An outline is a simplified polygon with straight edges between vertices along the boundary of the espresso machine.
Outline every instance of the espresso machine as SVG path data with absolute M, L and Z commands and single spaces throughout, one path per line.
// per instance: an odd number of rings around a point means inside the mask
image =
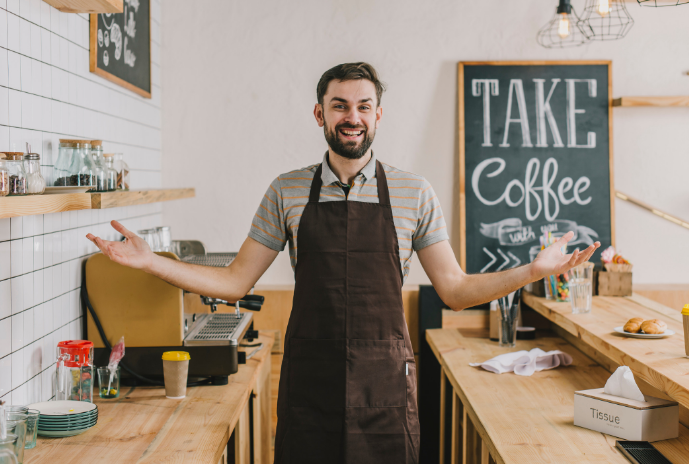
M 253 328 L 253 313 L 240 310 L 259 311 L 264 301 L 264 296 L 249 294 L 234 303 L 184 291 L 152 275 L 114 263 L 106 256 L 100 253 L 90 257 L 85 264 L 82 297 L 87 308 L 87 337 L 94 345 L 94 363 L 98 366 L 107 366 L 111 347 L 123 336 L 125 337 L 125 356 L 122 361 L 122 383 L 126 385 L 160 384 L 163 380 L 162 353 L 166 351 L 186 351 L 190 353 L 189 377 L 197 380 L 193 385 L 226 385 L 229 375 L 237 372 L 238 366 L 262 347 L 258 344 L 250 344 L 259 335 Z M 237 253 L 207 253 L 200 241 L 180 241 L 174 243 L 176 252 L 156 252 L 167 258 L 204 266 L 227 267 L 234 259 Z M 239 349 L 240 345 L 254 348 L 248 355 Z M 226 308 L 219 311 L 218 306 Z

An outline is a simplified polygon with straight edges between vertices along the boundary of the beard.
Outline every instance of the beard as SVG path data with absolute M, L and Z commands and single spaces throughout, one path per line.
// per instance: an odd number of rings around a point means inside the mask
M 338 155 L 348 159 L 356 160 L 361 158 L 367 153 L 373 142 L 375 135 L 375 129 L 371 132 L 363 125 L 357 126 L 345 123 L 335 127 L 334 131 L 330 131 L 327 124 L 324 119 L 324 132 L 325 138 L 330 148 Z M 340 137 L 340 129 L 355 130 L 364 130 L 363 138 L 360 142 L 343 140 Z

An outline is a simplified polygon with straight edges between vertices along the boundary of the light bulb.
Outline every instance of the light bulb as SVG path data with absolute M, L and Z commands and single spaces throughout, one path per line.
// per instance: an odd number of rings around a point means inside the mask
M 597 10 L 600 15 L 604 17 L 610 12 L 610 4 L 609 0 L 599 0 L 598 6 Z
M 570 25 L 567 13 L 561 13 L 559 22 L 558 27 L 558 33 L 559 37 L 563 39 L 567 38 L 570 34 Z

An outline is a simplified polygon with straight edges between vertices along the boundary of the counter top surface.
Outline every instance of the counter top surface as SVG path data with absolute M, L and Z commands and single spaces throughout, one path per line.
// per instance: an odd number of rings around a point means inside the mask
M 541 336 L 535 340 L 519 340 L 515 348 L 503 348 L 485 338 L 469 338 L 456 329 L 434 329 L 426 331 L 426 338 L 470 416 L 497 463 L 576 463 L 593 461 L 611 463 L 629 463 L 614 446 L 617 438 L 573 425 L 574 391 L 601 387 L 611 374 L 562 338 L 553 335 Z M 573 365 L 534 373 L 530 378 L 510 373 L 498 375 L 476 367 L 469 367 L 469 362 L 481 362 L 503 353 L 536 348 L 546 351 L 559 349 L 573 356 Z M 661 441 L 654 444 L 673 462 L 682 462 L 689 453 L 689 431 L 681 425 L 679 439 Z
M 570 303 L 560 303 L 535 296 L 525 292 L 523 299 L 524 303 L 617 364 L 629 366 L 635 375 L 689 409 L 689 361 L 685 351 L 684 336 L 681 313 L 646 298 L 635 295 L 631 297 L 593 297 L 591 313 L 585 314 L 572 314 Z M 645 319 L 660 319 L 666 322 L 669 329 L 676 333 L 672 336 L 661 339 L 640 339 L 627 337 L 613 331 L 615 327 L 623 326 L 631 317 L 641 317 Z
M 83 434 L 67 438 L 47 438 L 39 436 L 36 448 L 26 451 L 24 463 L 28 464 L 49 463 L 111 463 L 144 463 L 175 462 L 216 464 L 221 456 L 243 408 L 256 384 L 261 364 L 269 357 L 273 341 L 272 333 L 261 333 L 259 340 L 264 344 L 263 348 L 244 364 L 240 365 L 237 373 L 230 376 L 228 386 L 207 386 L 188 388 L 186 397 L 182 400 L 173 400 L 165 398 L 164 387 L 122 387 L 120 398 L 113 400 L 95 399 L 99 409 L 99 419 L 97 425 Z

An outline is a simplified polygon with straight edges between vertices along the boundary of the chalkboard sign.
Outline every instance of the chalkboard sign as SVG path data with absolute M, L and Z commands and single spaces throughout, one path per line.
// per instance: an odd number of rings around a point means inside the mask
M 147 98 L 151 98 L 150 31 L 150 5 L 149 0 L 124 0 L 124 13 L 115 14 L 111 13 L 90 15 L 90 71 Z
M 601 251 L 614 243 L 611 131 L 611 63 L 607 61 L 560 62 L 494 62 L 460 63 L 458 71 L 460 162 L 461 265 L 466 272 L 477 273 L 501 271 L 530 262 L 540 250 L 539 237 L 549 230 L 558 238 L 571 230 L 575 233 L 568 250 L 581 249 L 598 240 L 602 246 L 591 259 L 599 263 Z

